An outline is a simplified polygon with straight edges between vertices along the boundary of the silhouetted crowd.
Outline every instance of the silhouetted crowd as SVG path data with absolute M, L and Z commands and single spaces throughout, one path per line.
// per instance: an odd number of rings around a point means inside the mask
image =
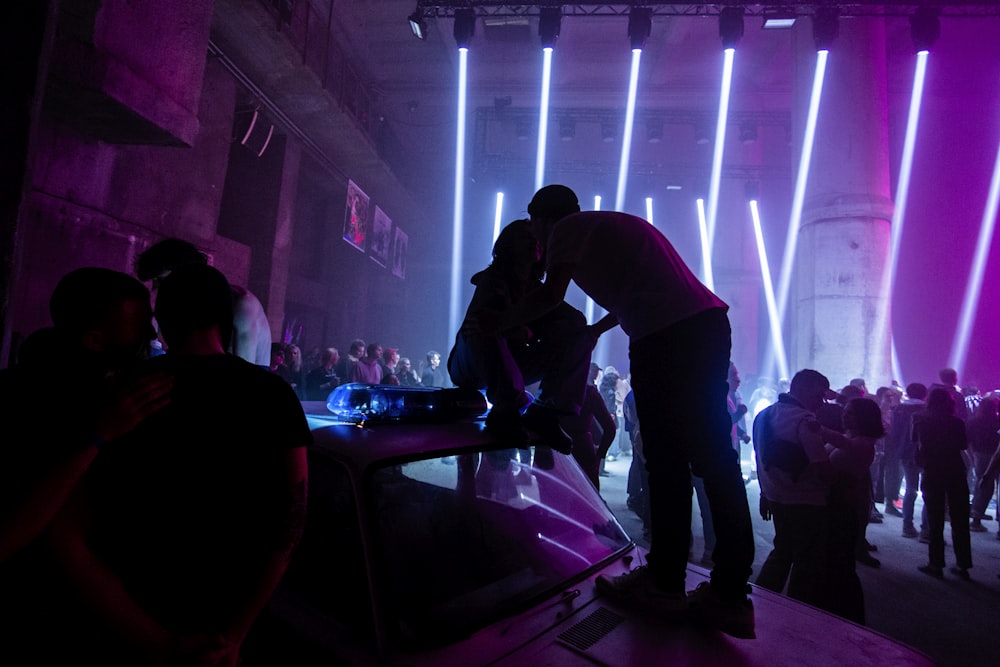
M 169 238 L 139 255 L 135 277 L 100 267 L 71 270 L 55 287 L 49 305 L 52 324 L 22 341 L 14 367 L 0 371 L 0 401 L 7 461 L 0 471 L 0 595 L 8 654 L 29 656 L 25 664 L 92 663 L 106 665 L 236 665 L 251 627 L 285 571 L 304 524 L 307 479 L 306 448 L 312 440 L 301 401 L 324 401 L 339 384 L 355 382 L 413 387 L 463 387 L 484 391 L 491 406 L 483 429 L 509 448 L 573 456 L 598 490 L 604 462 L 631 455 L 627 504 L 641 517 L 650 548 L 646 562 L 618 576 L 598 575 L 595 588 L 607 598 L 665 618 L 696 618 L 736 638 L 755 638 L 753 605 L 747 594 L 755 547 L 739 451 L 752 440 L 761 493 L 759 515 L 774 525 L 774 544 L 755 583 L 863 624 L 864 599 L 855 564 L 879 566 L 864 530 L 889 515 L 901 518 L 901 536 L 928 542 L 928 560 L 918 570 L 935 578 L 945 577 L 945 518 L 951 519 L 952 575 L 968 580 L 972 562 L 970 531 L 984 531 L 1000 465 L 998 395 L 959 388 L 956 371 L 944 368 L 937 383 L 882 387 L 872 396 L 860 377 L 836 393 L 816 370 L 801 369 L 781 391 L 762 381 L 744 405 L 731 352 L 728 306 L 694 277 L 662 234 L 645 220 L 618 212 L 580 211 L 575 193 L 563 186 L 546 186 L 534 194 L 527 218 L 507 224 L 494 245 L 492 263 L 472 277 L 475 292 L 448 356 L 430 349 L 416 365 L 397 348 L 354 338 L 344 349 L 318 347 L 305 354 L 296 342 L 274 342 L 258 299 L 230 283 L 192 244 Z M 590 361 L 598 336 L 619 324 L 629 336 L 629 374 Z M 691 547 L 692 495 L 697 495 L 706 547 L 699 562 L 712 567 L 711 579 L 686 592 L 685 575 Z M 572 280 L 609 313 L 593 324 L 563 300 Z M 919 527 L 915 512 L 918 490 L 923 498 Z

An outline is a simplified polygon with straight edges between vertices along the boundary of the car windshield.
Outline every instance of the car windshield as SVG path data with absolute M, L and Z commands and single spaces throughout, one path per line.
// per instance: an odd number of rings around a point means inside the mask
M 392 607 L 391 630 L 404 644 L 435 644 L 473 632 L 500 617 L 521 611 L 536 600 L 570 583 L 632 544 L 628 536 L 574 460 L 545 450 L 537 450 L 529 463 L 530 451 L 513 449 L 418 460 L 377 469 L 373 478 L 374 507 L 385 581 Z

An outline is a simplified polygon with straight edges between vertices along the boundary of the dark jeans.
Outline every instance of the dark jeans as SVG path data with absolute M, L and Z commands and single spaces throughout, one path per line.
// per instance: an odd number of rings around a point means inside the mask
M 828 512 L 830 529 L 826 559 L 826 575 L 823 579 L 827 584 L 825 595 L 826 600 L 821 607 L 842 617 L 860 624 L 865 624 L 864 595 L 856 569 L 855 545 L 863 538 L 865 525 L 867 524 L 870 508 L 867 503 L 862 508 L 836 501 L 831 503 Z
M 513 343 L 500 336 L 467 335 L 459 332 L 446 365 L 455 386 L 486 390 L 487 399 L 502 410 L 514 411 L 523 406 L 525 385 L 540 381 L 538 402 L 565 414 L 579 414 L 586 383 L 594 340 L 579 312 L 565 305 L 531 324 L 537 337 L 529 344 Z
M 949 510 L 952 530 L 952 541 L 957 567 L 972 568 L 970 529 L 969 531 L 969 499 L 968 486 L 964 477 L 948 480 L 928 480 L 925 475 L 921 488 L 926 511 L 929 530 L 929 564 L 941 567 L 945 566 L 944 545 L 944 531 L 946 504 Z
M 915 462 L 909 461 L 903 461 L 903 474 L 905 482 L 905 491 L 903 499 L 903 525 L 913 525 L 913 520 L 915 501 L 919 490 L 920 476 L 920 469 Z
M 883 460 L 884 488 L 884 499 L 887 506 L 899 498 L 899 493 L 903 477 L 903 468 L 898 455 L 887 452 Z
M 973 454 L 976 486 L 973 493 L 973 497 L 971 509 L 971 516 L 975 518 L 981 518 L 985 514 L 996 487 L 996 475 L 992 476 L 988 485 L 984 487 L 980 482 L 989 463 L 991 455 L 981 454 Z
M 731 346 L 731 331 L 725 309 L 711 309 L 630 343 L 632 382 L 649 479 L 650 514 L 652 534 L 649 562 L 650 574 L 657 583 L 669 591 L 683 592 L 691 533 L 691 471 L 703 478 L 717 538 L 711 582 L 720 597 L 743 598 L 752 569 L 754 546 L 750 514 L 738 458 L 731 444 L 731 421 L 727 407 L 727 376 Z
M 830 524 L 827 506 L 782 504 L 771 501 L 770 505 L 774 524 L 774 548 L 765 561 L 756 580 L 757 585 L 781 593 L 787 581 L 787 596 L 825 609 L 826 599 L 826 558 Z M 853 543 L 846 548 L 853 560 Z

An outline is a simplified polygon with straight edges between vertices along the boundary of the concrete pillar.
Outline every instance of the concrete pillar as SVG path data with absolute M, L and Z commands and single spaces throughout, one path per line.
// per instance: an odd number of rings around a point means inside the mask
M 881 289 L 882 274 L 888 260 L 892 211 L 888 149 L 885 26 L 881 18 L 842 20 L 839 37 L 830 52 L 799 236 L 791 293 L 792 333 L 791 369 L 813 368 L 827 375 L 834 386 L 842 386 L 854 377 L 864 377 L 871 388 L 888 383 L 891 377 L 888 326 L 880 337 L 876 332 L 879 315 L 888 316 L 889 301 Z M 796 124 L 803 128 L 813 76 L 804 63 L 816 63 L 815 46 L 808 31 L 797 32 L 796 50 L 800 71 L 797 80 Z
M 271 327 L 272 341 L 280 341 L 285 317 L 285 307 L 291 261 L 291 256 L 294 225 L 294 213 L 297 196 L 301 161 L 301 148 L 297 142 L 289 141 L 285 145 L 284 159 L 277 205 L 276 220 L 269 280 L 268 299 L 265 307 Z

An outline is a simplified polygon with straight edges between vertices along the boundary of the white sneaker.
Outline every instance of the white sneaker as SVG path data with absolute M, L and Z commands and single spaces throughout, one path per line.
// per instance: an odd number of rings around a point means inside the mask
M 680 618 L 686 616 L 689 607 L 686 595 L 682 592 L 671 593 L 657 586 L 650 576 L 646 565 L 635 568 L 619 576 L 599 575 L 596 580 L 596 587 L 599 592 L 610 599 L 621 604 L 653 613 L 663 617 Z

